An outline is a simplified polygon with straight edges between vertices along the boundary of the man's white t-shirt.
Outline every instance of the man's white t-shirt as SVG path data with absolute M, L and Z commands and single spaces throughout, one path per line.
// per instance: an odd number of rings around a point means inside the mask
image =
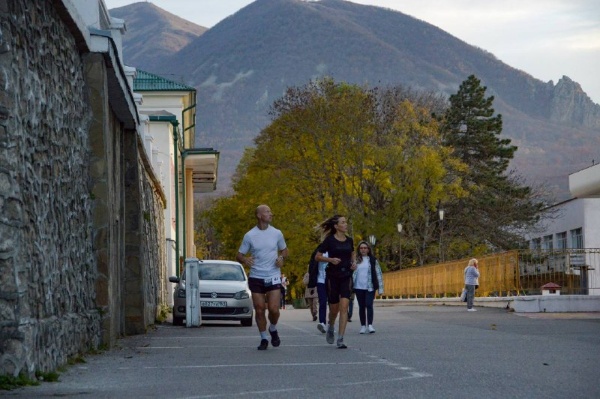
M 286 249 L 286 244 L 283 235 L 281 231 L 269 225 L 267 229 L 261 230 L 256 226 L 245 234 L 241 245 L 239 249 L 240 253 L 245 254 L 250 253 L 253 258 L 254 263 L 250 270 L 249 277 L 253 278 L 268 279 L 276 278 L 281 276 L 281 272 L 280 268 L 276 266 L 276 261 L 280 251 Z

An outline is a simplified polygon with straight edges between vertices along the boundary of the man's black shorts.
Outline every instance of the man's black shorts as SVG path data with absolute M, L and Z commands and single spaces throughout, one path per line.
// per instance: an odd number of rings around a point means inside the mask
M 270 284 L 268 280 L 263 279 L 259 278 L 249 278 L 248 285 L 249 283 L 249 288 L 252 293 L 256 293 L 265 294 L 270 291 L 275 290 L 281 290 L 282 286 L 281 283 L 275 284 Z

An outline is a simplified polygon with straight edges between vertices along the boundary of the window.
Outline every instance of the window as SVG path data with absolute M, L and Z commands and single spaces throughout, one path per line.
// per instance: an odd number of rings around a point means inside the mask
M 578 228 L 570 231 L 571 235 L 571 248 L 576 249 L 584 249 L 583 242 L 582 228 Z
M 542 249 L 551 251 L 552 250 L 553 250 L 553 235 L 543 236 Z
M 567 247 L 567 233 L 565 232 L 560 232 L 562 233 L 557 233 L 557 249 L 562 250 L 566 249 Z
M 531 249 L 534 250 L 540 250 L 541 248 L 541 240 L 540 238 L 536 238 L 531 241 Z

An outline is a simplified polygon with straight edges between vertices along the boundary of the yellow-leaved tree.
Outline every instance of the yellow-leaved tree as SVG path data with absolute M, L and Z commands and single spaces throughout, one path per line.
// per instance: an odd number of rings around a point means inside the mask
M 356 241 L 375 233 L 380 243 L 378 254 L 383 264 L 393 270 L 399 267 L 392 250 L 397 222 L 401 220 L 406 226 L 407 238 L 403 244 L 407 260 L 414 259 L 414 264 L 422 264 L 431 258 L 434 246 L 433 232 L 437 227 L 431 220 L 438 202 L 463 195 L 456 171 L 463 167 L 441 143 L 437 123 L 429 110 L 406 99 L 386 107 L 381 107 L 381 95 L 376 91 L 324 78 L 300 87 L 291 87 L 272 107 L 273 122 L 255 138 L 255 147 L 247 150 L 237 169 L 232 196 L 219 199 L 206 214 L 214 228 L 224 256 L 234 258 L 244 233 L 255 224 L 254 209 L 262 203 L 270 206 L 274 214 L 273 225 L 283 231 L 290 253 L 284 270 L 290 279 L 293 296 L 300 296 L 303 291 L 300 281 L 307 268 L 310 254 L 321 239 L 315 225 L 336 213 L 347 215 L 350 222 L 350 233 Z

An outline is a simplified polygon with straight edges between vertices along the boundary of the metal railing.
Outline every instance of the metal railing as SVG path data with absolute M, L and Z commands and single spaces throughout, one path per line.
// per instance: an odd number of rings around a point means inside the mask
M 478 257 L 480 274 L 477 296 L 537 295 L 542 293 L 542 286 L 548 283 L 558 284 L 563 295 L 586 295 L 591 294 L 600 295 L 600 249 L 566 249 L 564 250 L 517 250 L 480 257 Z M 459 296 L 464 284 L 464 271 L 469 259 L 458 260 L 397 271 L 383 273 L 385 291 L 382 298 L 434 298 Z

